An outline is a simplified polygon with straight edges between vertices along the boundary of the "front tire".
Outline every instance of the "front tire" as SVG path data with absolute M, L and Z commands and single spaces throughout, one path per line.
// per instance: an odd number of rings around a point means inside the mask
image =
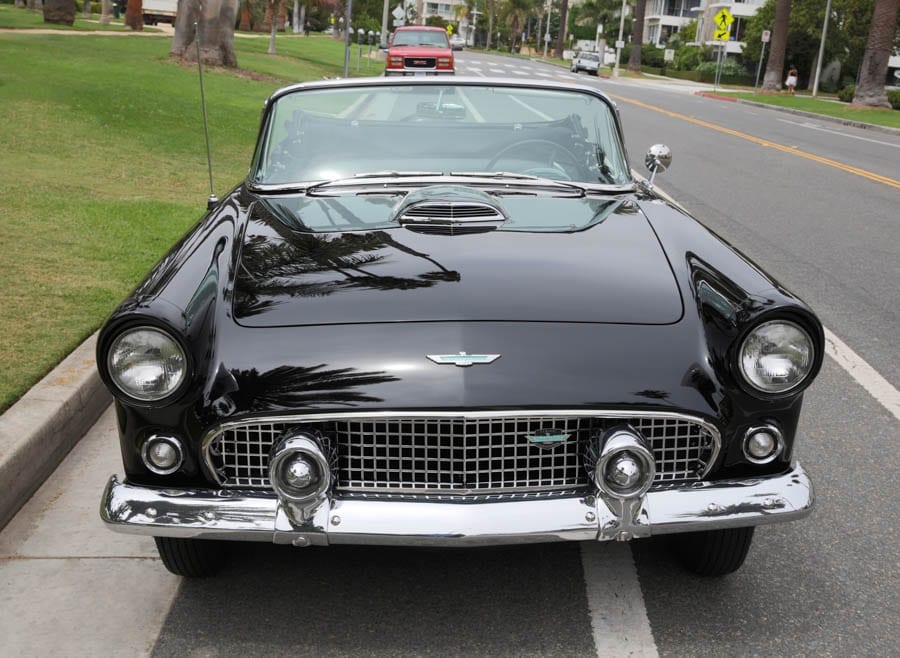
M 203 578 L 213 576 L 220 572 L 226 561 L 226 550 L 222 542 L 203 540 L 162 537 L 154 537 L 156 546 L 162 562 L 168 571 L 176 575 L 188 578 Z
M 685 568 L 691 572 L 704 577 L 720 577 L 734 572 L 742 566 L 751 546 L 755 527 L 745 527 L 674 535 L 671 539 L 673 552 Z

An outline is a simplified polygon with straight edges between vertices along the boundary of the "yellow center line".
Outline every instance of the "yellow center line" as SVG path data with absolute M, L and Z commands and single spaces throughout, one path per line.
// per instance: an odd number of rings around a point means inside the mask
M 764 139 L 760 138 L 679 113 L 669 111 L 643 102 L 613 94 L 607 94 L 617 100 L 635 105 L 642 108 L 658 112 L 674 118 L 682 120 L 755 143 L 761 146 L 767 147 L 818 162 L 861 177 L 896 188 L 900 190 L 900 181 L 826 158 L 808 153 L 793 147 L 786 146 Z

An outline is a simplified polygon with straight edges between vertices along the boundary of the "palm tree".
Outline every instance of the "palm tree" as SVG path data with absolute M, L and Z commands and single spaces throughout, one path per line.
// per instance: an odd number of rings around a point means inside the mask
M 875 4 L 858 85 L 852 102 L 856 104 L 877 107 L 891 107 L 885 92 L 885 79 L 897 26 L 898 0 L 875 0 Z
M 560 26 L 556 47 L 554 51 L 554 56 L 558 58 L 562 58 L 567 34 L 568 18 L 568 12 L 569 0 L 561 0 L 560 9 Z
M 175 23 L 175 33 L 169 55 L 179 58 L 183 62 L 195 62 L 197 58 L 197 47 L 195 41 L 199 32 L 200 39 L 200 58 L 204 64 L 215 66 L 237 67 L 237 61 L 233 44 L 234 30 L 237 17 L 238 0 L 204 0 L 203 12 L 200 11 L 200 0 L 180 0 Z M 198 22 L 198 30 L 194 28 L 194 22 Z
M 125 20 L 125 24 L 130 27 L 133 31 L 142 31 L 143 27 L 143 21 L 142 0 L 128 0 L 126 5 Z
M 768 57 L 765 76 L 762 88 L 762 92 L 776 92 L 781 90 L 784 70 L 784 62 L 791 8 L 791 0 L 775 0 L 776 4 L 775 11 L 775 19 L 772 32 L 770 53 Z
M 641 68 L 641 50 L 643 38 L 643 34 L 644 20 L 646 8 L 646 0 L 637 0 L 635 8 L 635 16 L 632 37 L 632 45 L 627 69 L 636 72 L 640 72 Z
M 488 16 L 488 28 L 485 49 L 489 51 L 491 48 L 494 19 L 496 8 L 496 0 L 485 0 Z
M 74 22 L 75 16 L 75 7 L 74 0 L 45 0 L 43 7 L 43 19 L 45 23 L 62 24 L 71 26 Z
M 526 22 L 532 10 L 531 0 L 506 0 L 503 9 L 506 25 L 510 28 L 512 35 L 510 53 L 514 52 L 515 44 L 517 36 L 520 35 L 522 27 Z

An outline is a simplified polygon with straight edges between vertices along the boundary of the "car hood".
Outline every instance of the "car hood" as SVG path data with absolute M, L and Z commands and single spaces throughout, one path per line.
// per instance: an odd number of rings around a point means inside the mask
M 563 232 L 500 230 L 467 235 L 423 234 L 390 222 L 393 204 L 375 196 L 305 199 L 295 216 L 286 216 L 268 202 L 252 203 L 234 280 L 233 316 L 240 326 L 261 327 L 358 323 L 499 321 L 504 322 L 566 322 L 624 324 L 673 324 L 683 316 L 683 301 L 668 259 L 647 219 L 631 201 L 582 198 L 503 198 L 503 206 L 511 218 L 541 215 L 565 218 L 574 227 L 587 227 Z M 338 219 L 342 225 L 372 224 L 372 217 L 384 216 L 380 229 L 318 233 L 300 230 L 302 220 L 309 224 L 318 216 Z
M 448 47 L 432 46 L 392 46 L 389 51 L 391 55 L 409 57 L 432 57 L 449 56 L 452 49 Z

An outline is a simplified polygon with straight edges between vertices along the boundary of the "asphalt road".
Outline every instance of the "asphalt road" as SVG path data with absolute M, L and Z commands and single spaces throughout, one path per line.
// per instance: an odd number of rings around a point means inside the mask
M 152 540 L 105 532 L 95 512 L 104 477 L 119 467 L 112 415 L 109 411 L 0 538 L 0 655 L 342 655 L 897 655 L 900 651 L 900 610 L 897 473 L 900 421 L 830 357 L 806 397 L 799 456 L 816 481 L 818 498 L 816 513 L 802 522 L 759 528 L 745 568 L 730 577 L 713 581 L 684 574 L 657 540 L 591 547 L 566 544 L 459 551 L 364 548 L 294 549 L 265 545 L 238 546 L 231 568 L 215 581 L 178 582 L 154 558 Z M 816 309 L 826 325 L 896 388 L 900 388 L 900 344 L 897 337 L 900 272 L 900 190 L 848 168 L 900 178 L 900 137 L 816 122 L 785 114 L 634 84 L 604 81 L 582 75 L 576 79 L 614 94 L 621 109 L 632 165 L 637 169 L 649 144 L 667 142 L 675 154 L 673 167 L 657 183 L 711 228 L 781 279 Z M 462 53 L 459 73 L 577 80 L 566 71 L 544 64 Z M 762 144 L 790 146 L 817 160 Z

